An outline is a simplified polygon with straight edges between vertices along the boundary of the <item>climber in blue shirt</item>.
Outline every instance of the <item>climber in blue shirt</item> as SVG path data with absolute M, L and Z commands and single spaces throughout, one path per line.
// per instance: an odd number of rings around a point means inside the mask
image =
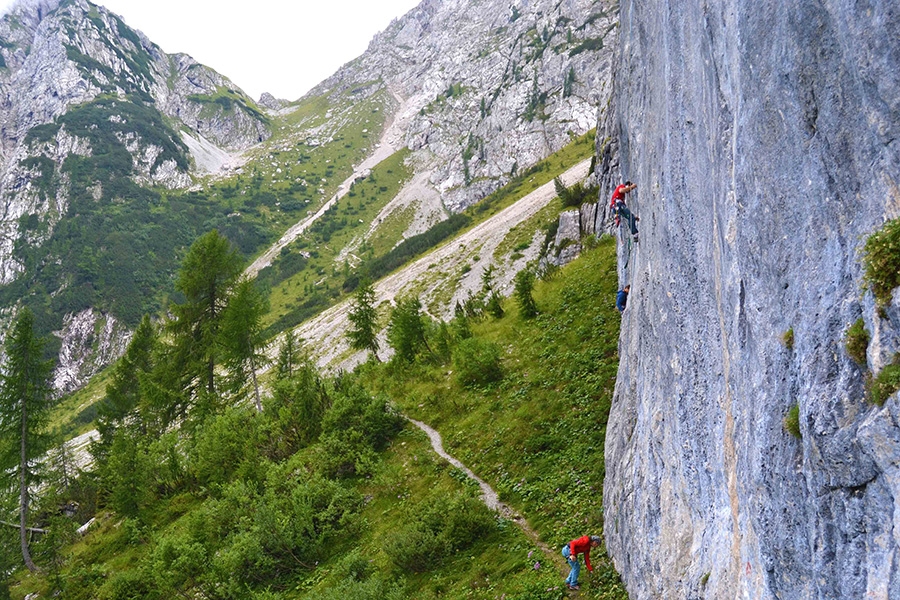
M 630 285 L 625 285 L 622 289 L 617 292 L 616 301 L 616 307 L 621 313 L 625 310 L 627 303 L 628 295 L 630 291 Z

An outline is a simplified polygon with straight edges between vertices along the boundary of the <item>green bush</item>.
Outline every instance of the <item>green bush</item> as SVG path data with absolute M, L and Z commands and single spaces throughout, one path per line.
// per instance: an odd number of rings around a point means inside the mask
M 867 350 L 870 339 L 869 333 L 866 329 L 864 320 L 860 317 L 847 331 L 845 341 L 846 348 L 849 356 L 861 367 L 865 368 L 867 365 Z
M 782 340 L 786 348 L 790 351 L 792 351 L 794 347 L 794 340 L 795 342 L 794 331 L 791 326 L 782 336 Z
M 896 355 L 894 359 L 893 363 L 885 366 L 875 377 L 871 379 L 869 386 L 869 401 L 881 407 L 889 397 L 900 389 L 900 355 Z
M 503 375 L 500 357 L 501 357 L 500 348 L 492 342 L 473 337 L 460 341 L 454 349 L 452 359 L 456 379 L 459 384 L 465 387 L 482 385 L 486 385 L 500 380 Z
M 864 254 L 865 280 L 869 285 L 879 305 L 883 307 L 891 302 L 893 290 L 900 285 L 900 217 L 887 222 L 881 229 L 870 236 L 865 243 Z
M 790 408 L 787 414 L 784 418 L 783 423 L 784 428 L 795 437 L 799 439 L 803 436 L 800 429 L 799 408 L 799 404 L 793 404 Z

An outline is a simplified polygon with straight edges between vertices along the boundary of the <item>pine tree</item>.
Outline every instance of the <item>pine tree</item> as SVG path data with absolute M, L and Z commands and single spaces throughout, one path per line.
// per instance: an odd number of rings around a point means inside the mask
M 369 350 L 377 361 L 378 359 L 377 352 L 379 348 L 377 337 L 377 312 L 374 304 L 375 298 L 374 288 L 369 280 L 363 280 L 357 289 L 348 317 L 352 325 L 347 334 L 351 347 L 357 350 Z
M 280 380 L 291 378 L 295 370 L 299 368 L 303 362 L 304 354 L 301 341 L 293 330 L 288 330 L 285 334 L 283 343 L 280 348 L 278 358 L 276 364 L 276 378 Z
M 0 435 L 7 459 L 2 464 L 9 464 L 10 455 L 16 456 L 17 465 L 13 471 L 1 470 L 0 476 L 17 479 L 19 494 L 19 523 L 21 550 L 25 565 L 31 571 L 37 570 L 29 551 L 27 528 L 30 499 L 29 488 L 39 481 L 37 460 L 47 449 L 46 439 L 41 435 L 45 428 L 51 397 L 49 379 L 53 364 L 42 357 L 44 341 L 34 336 L 34 315 L 27 308 L 21 310 L 7 336 L 6 345 L 7 360 L 0 384 Z
M 523 269 L 516 274 L 514 281 L 514 291 L 515 297 L 520 309 L 520 313 L 524 318 L 529 319 L 537 316 L 538 312 L 537 306 L 532 294 L 535 281 L 535 275 L 531 269 Z

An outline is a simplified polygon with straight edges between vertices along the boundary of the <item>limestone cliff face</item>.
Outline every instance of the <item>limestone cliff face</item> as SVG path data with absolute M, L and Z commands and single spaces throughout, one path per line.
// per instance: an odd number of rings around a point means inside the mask
M 354 93 L 367 94 L 385 85 L 400 103 L 395 117 L 404 123 L 405 145 L 418 152 L 433 185 L 450 211 L 464 208 L 507 182 L 514 173 L 531 165 L 569 142 L 572 134 L 582 134 L 595 126 L 598 111 L 608 98 L 610 58 L 616 35 L 613 3 L 606 0 L 426 0 L 376 37 L 365 53 L 314 89 L 310 95 Z
M 873 337 L 868 359 L 875 372 L 900 348 L 900 292 L 884 315 L 878 315 L 861 278 L 860 249 L 867 235 L 900 212 L 900 15 L 894 2 L 780 1 L 687 3 L 649 0 L 621 4 L 619 48 L 610 131 L 618 143 L 618 169 L 611 179 L 628 178 L 640 185 L 631 201 L 641 218 L 641 237 L 621 278 L 633 286 L 620 340 L 620 370 L 606 443 L 605 534 L 611 554 L 633 598 L 900 598 L 900 401 L 895 393 L 881 408 L 866 402 L 863 371 L 846 355 L 845 330 L 861 316 Z M 782 419 L 794 403 L 799 404 L 801 440 L 784 431 Z M 793 345 L 782 341 L 792 329 Z

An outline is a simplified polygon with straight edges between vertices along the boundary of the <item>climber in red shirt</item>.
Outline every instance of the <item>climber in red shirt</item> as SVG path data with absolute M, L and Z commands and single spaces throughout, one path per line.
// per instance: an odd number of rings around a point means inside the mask
M 640 219 L 634 215 L 627 206 L 626 201 L 626 194 L 636 189 L 637 185 L 627 180 L 625 183 L 616 187 L 610 201 L 610 207 L 611 213 L 616 215 L 615 220 L 616 226 L 619 226 L 621 218 L 624 218 L 630 229 L 635 241 L 638 241 L 638 231 L 636 223 Z
M 588 571 L 593 571 L 590 559 L 590 550 L 599 546 L 601 542 L 600 537 L 595 535 L 591 536 L 586 535 L 569 542 L 562 549 L 562 554 L 567 561 L 571 569 L 570 573 L 566 579 L 566 583 L 569 589 L 574 590 L 579 590 L 578 579 L 580 572 L 580 565 L 577 555 L 583 553 Z

